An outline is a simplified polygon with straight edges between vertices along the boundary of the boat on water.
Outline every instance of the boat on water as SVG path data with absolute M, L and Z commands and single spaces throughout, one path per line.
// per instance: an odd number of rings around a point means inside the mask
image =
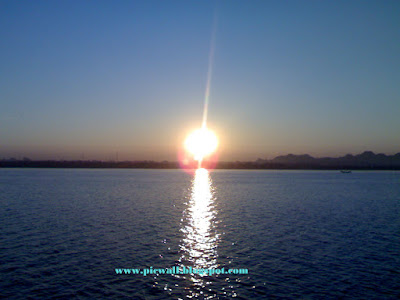
M 353 171 L 349 170 L 340 170 L 341 173 L 350 173 Z

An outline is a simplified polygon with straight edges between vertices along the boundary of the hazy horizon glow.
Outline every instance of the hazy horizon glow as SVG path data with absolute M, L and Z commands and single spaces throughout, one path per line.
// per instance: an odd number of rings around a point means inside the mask
M 341 1 L 329 2 L 235 1 L 169 2 L 149 1 L 144 2 L 78 1 L 61 2 L 43 1 L 1 1 L 0 8 L 0 159 L 9 157 L 39 159 L 162 160 L 176 161 L 185 136 L 205 123 L 219 134 L 219 160 L 253 160 L 291 153 L 298 154 L 307 153 L 317 157 L 356 154 L 368 150 L 390 154 L 400 152 L 399 119 L 400 105 L 400 3 L 396 1 Z

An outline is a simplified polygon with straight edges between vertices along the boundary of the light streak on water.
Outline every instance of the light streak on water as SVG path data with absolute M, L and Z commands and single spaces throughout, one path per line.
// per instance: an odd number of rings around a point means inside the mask
M 187 224 L 182 229 L 184 237 L 180 246 L 182 253 L 180 260 L 181 267 L 201 269 L 218 268 L 217 259 L 217 248 L 218 236 L 214 230 L 216 214 L 214 203 L 214 196 L 211 178 L 207 170 L 201 168 L 196 170 L 192 185 L 191 194 L 186 213 Z M 188 278 L 193 284 L 193 290 L 191 290 L 191 297 L 198 297 L 200 291 L 203 291 L 206 286 L 210 284 L 206 274 L 187 274 Z

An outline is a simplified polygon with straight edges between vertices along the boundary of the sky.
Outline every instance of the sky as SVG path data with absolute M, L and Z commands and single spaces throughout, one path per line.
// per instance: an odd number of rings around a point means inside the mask
M 278 155 L 307 153 L 316 157 L 355 154 L 368 150 L 390 154 L 400 151 L 400 1 L 162 1 L 0 1 L 0 159 L 9 157 L 38 159 L 175 160 L 187 134 L 201 126 L 211 47 L 214 52 L 209 100 L 208 125 L 219 137 L 219 160 L 254 160 L 258 158 L 272 158 Z M 214 31 L 215 43 L 211 42 Z

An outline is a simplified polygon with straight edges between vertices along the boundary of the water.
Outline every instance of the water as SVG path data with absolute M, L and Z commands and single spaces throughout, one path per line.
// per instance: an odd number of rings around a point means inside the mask
M 332 299 L 343 298 L 366 299 L 397 299 L 400 295 L 400 172 L 357 172 L 342 174 L 335 171 L 200 171 L 194 175 L 174 170 L 0 169 L 0 297 L 15 299 L 75 298 L 82 299 L 183 299 L 187 298 L 246 299 Z M 207 276 L 198 274 L 174 275 L 116 275 L 115 268 L 167 268 L 175 266 L 222 268 L 248 268 L 249 274 Z

